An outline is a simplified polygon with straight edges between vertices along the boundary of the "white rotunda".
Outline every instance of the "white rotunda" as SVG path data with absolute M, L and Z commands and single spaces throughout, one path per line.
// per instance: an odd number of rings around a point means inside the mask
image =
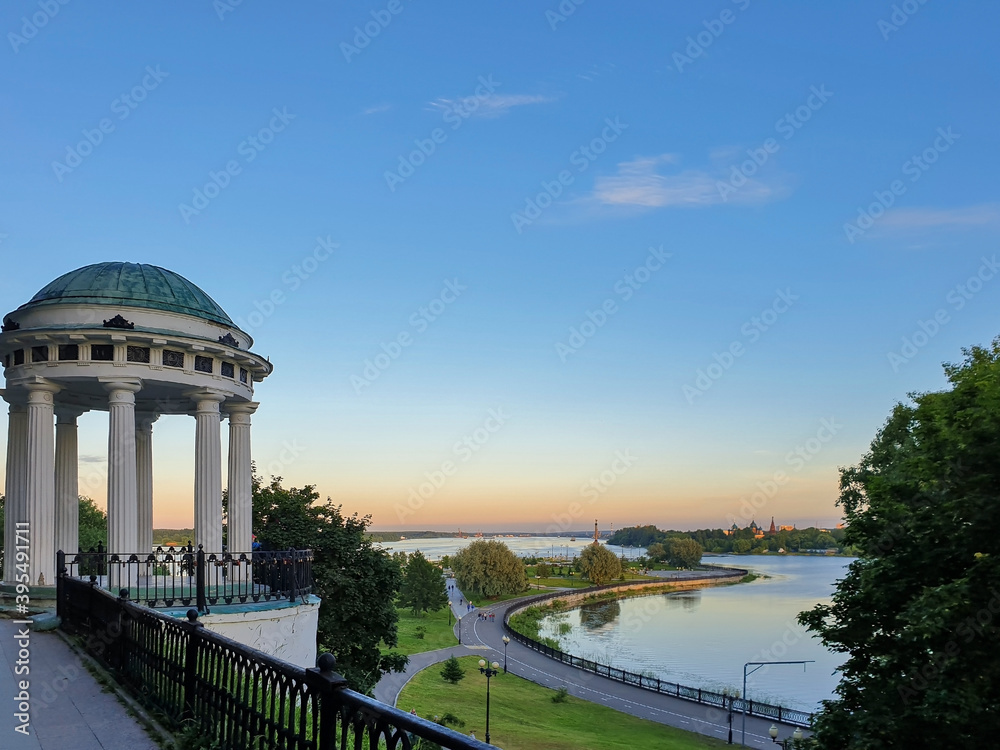
M 196 419 L 194 508 L 195 544 L 215 553 L 223 550 L 222 459 L 221 419 L 229 421 L 228 492 L 228 549 L 251 551 L 251 415 L 255 412 L 254 385 L 272 373 L 272 364 L 250 350 L 253 342 L 205 292 L 176 273 L 153 265 L 113 262 L 86 266 L 59 277 L 3 319 L 0 348 L 6 386 L 1 395 L 9 405 L 3 582 L 8 585 L 16 581 L 16 530 L 27 530 L 30 535 L 29 577 L 32 587 L 55 585 L 57 549 L 73 554 L 78 548 L 78 486 L 77 417 L 90 410 L 109 411 L 108 498 L 108 553 L 148 553 L 152 547 L 152 426 L 161 415 L 186 414 Z

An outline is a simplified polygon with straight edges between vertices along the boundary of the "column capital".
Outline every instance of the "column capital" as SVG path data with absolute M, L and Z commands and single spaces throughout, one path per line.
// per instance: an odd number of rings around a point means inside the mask
M 143 385 L 141 379 L 125 378 L 108 378 L 102 377 L 97 380 L 107 392 L 112 396 L 112 400 L 129 400 L 134 403 L 134 394 L 140 391 Z M 131 399 L 121 398 L 126 394 L 131 394 Z
M 251 421 L 251 417 L 256 411 L 259 406 L 259 402 L 230 402 L 225 405 L 225 411 L 227 412 L 230 424 L 244 424 L 249 425 Z
M 136 430 L 146 432 L 151 432 L 153 423 L 154 423 L 159 419 L 161 415 L 155 412 L 141 412 L 137 411 L 135 414 Z
M 56 403 L 55 406 L 55 413 L 57 420 L 57 424 L 74 424 L 78 418 L 89 411 L 89 409 L 73 405 L 63 404 Z
M 62 387 L 53 382 L 41 377 L 33 377 L 17 381 L 11 384 L 23 389 L 27 394 L 27 403 L 53 403 L 55 394 L 62 390 Z
M 184 396 L 191 399 L 196 403 L 196 413 L 220 413 L 220 404 L 226 400 L 227 396 L 225 393 L 211 389 L 204 388 L 185 392 Z

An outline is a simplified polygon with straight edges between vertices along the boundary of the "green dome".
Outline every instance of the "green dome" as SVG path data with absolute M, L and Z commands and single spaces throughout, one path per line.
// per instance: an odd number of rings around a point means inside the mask
M 235 324 L 221 307 L 199 287 L 174 272 L 153 265 L 118 262 L 108 262 L 86 266 L 65 274 L 48 284 L 20 309 L 52 304 L 95 304 L 155 309 L 188 315 L 235 328 Z

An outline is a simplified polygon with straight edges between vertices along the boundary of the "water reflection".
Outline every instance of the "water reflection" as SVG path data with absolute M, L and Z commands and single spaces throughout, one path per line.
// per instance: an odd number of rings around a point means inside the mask
M 580 624 L 590 630 L 600 629 L 613 623 L 621 615 L 621 605 L 618 600 L 583 604 L 579 609 Z
M 833 583 L 842 576 L 848 560 L 825 558 L 785 558 L 752 556 L 726 562 L 762 571 L 772 577 L 746 584 L 656 595 L 588 605 L 540 623 L 540 634 L 558 639 L 561 650 L 630 671 L 655 675 L 684 684 L 718 690 L 742 687 L 742 665 L 749 661 L 815 659 L 807 668 L 783 666 L 760 669 L 748 682 L 748 693 L 752 698 L 813 711 L 822 699 L 831 697 L 837 681 L 835 671 L 844 657 L 826 650 L 819 641 L 797 624 L 796 615 L 820 602 L 828 602 Z
M 663 595 L 662 597 L 665 602 L 665 608 L 681 609 L 691 611 L 696 611 L 701 601 L 701 590 L 695 590 Z

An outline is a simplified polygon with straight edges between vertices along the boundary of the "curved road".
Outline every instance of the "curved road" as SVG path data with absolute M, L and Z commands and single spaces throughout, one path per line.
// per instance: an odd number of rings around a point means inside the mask
M 565 686 L 570 694 L 635 716 L 725 740 L 728 735 L 727 712 L 722 709 L 664 695 L 613 680 L 551 659 L 512 640 L 505 651 L 507 671 L 554 690 Z M 520 604 L 526 597 L 493 605 L 483 610 L 495 612 L 495 621 L 482 621 L 476 615 L 479 610 L 468 612 L 464 606 L 452 605 L 456 616 L 461 616 L 461 645 L 436 651 L 413 655 L 405 673 L 388 675 L 380 681 L 374 692 L 378 700 L 394 706 L 402 687 L 421 669 L 454 656 L 477 655 L 485 659 L 505 664 L 502 620 L 508 609 Z M 775 748 L 767 732 L 773 721 L 748 716 L 746 720 L 746 744 L 751 747 Z M 733 744 L 740 745 L 742 715 L 734 712 L 732 720 Z M 795 727 L 779 725 L 781 738 L 788 737 Z M 663 577 L 692 577 L 690 571 L 675 571 L 681 575 Z M 500 698 L 501 682 L 495 690 Z M 454 597 L 463 596 L 456 590 Z

